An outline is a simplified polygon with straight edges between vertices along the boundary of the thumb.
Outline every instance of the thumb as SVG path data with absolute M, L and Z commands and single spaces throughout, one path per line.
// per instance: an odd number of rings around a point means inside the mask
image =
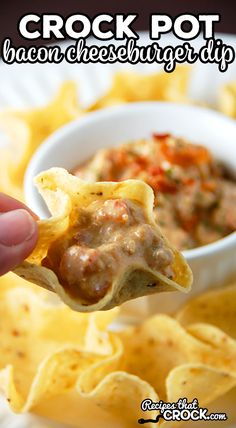
M 15 209 L 17 210 L 10 211 L 0 214 L 0 275 L 4 274 L 22 262 L 33 250 L 36 244 L 38 236 L 38 231 L 37 224 L 30 214 L 25 209 Z

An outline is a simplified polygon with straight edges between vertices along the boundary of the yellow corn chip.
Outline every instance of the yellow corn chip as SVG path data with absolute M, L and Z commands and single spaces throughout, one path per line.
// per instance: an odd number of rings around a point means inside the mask
M 158 396 L 150 385 L 135 376 L 122 372 L 117 371 L 106 375 L 96 388 L 87 393 L 83 393 L 79 387 L 79 382 L 76 388 L 65 394 L 58 394 L 43 401 L 34 408 L 35 412 L 45 417 L 77 427 L 88 427 L 96 425 L 96 428 L 136 428 L 138 424 L 138 419 L 145 417 L 156 418 L 157 411 L 149 411 L 148 415 L 141 411 L 140 405 L 142 401 L 148 397 L 155 402 L 159 401 Z M 148 428 L 152 428 L 154 424 L 148 423 L 144 425 Z
M 129 328 L 120 334 L 125 349 L 122 369 L 138 376 L 151 384 L 162 399 L 166 399 L 166 379 L 171 371 L 178 366 L 186 364 L 199 364 L 216 369 L 216 368 L 232 375 L 236 374 L 236 349 L 235 344 L 228 347 L 231 352 L 226 356 L 224 347 L 213 347 L 211 344 L 199 339 L 183 328 L 178 322 L 166 315 L 158 315 L 149 319 L 139 326 Z
M 112 105 L 131 102 L 150 101 L 162 101 L 185 102 L 187 101 L 187 91 L 191 69 L 187 66 L 180 66 L 172 73 L 160 72 L 146 75 L 133 72 L 119 72 L 114 75 L 113 81 L 110 90 L 90 107 L 89 111 L 98 109 Z
M 75 313 L 63 305 L 57 306 L 45 301 L 43 297 L 33 291 L 24 280 L 18 279 L 21 285 L 10 288 L 10 277 L 1 278 L 2 286 L 5 281 L 5 287 L 0 289 L 0 317 L 5 320 L 0 331 L 0 389 L 5 393 L 11 409 L 16 412 L 20 412 L 32 410 L 48 417 L 69 423 L 73 420 L 73 425 L 77 426 L 78 418 L 91 423 L 96 414 L 100 419 L 102 425 L 97 421 L 95 426 L 105 426 L 106 421 L 121 421 L 132 421 L 134 427 L 140 414 L 140 403 L 145 397 L 150 395 L 157 400 L 155 392 L 149 385 L 133 376 L 117 371 L 122 350 L 122 345 L 119 338 L 107 331 L 107 324 L 111 322 L 117 311 L 111 311 L 103 313 L 96 313 L 91 315 Z M 120 414 L 120 406 L 127 394 L 132 394 L 132 401 L 126 400 L 127 415 Z M 63 406 L 54 406 L 62 398 Z M 73 406 L 73 400 L 76 400 L 76 406 Z M 88 411 L 91 406 L 93 411 Z
M 176 402 L 180 398 L 187 397 L 189 402 L 194 399 L 197 398 L 200 406 L 205 407 L 210 403 L 229 391 L 236 385 L 236 378 L 230 374 L 216 368 L 207 367 L 207 366 L 199 364 L 185 364 L 177 367 L 171 371 L 167 378 L 166 383 L 168 402 Z
M 14 269 L 15 273 L 33 282 L 57 293 L 71 308 L 83 312 L 89 312 L 103 309 L 109 309 L 131 299 L 159 291 L 175 290 L 188 291 L 191 285 L 192 277 L 190 269 L 179 252 L 171 248 L 169 244 L 162 236 L 153 218 L 153 203 L 154 197 L 151 188 L 142 181 L 130 180 L 119 183 L 106 182 L 94 183 L 87 183 L 59 168 L 54 168 L 40 174 L 35 181 L 53 216 L 47 220 L 39 222 L 40 235 L 37 247 L 26 262 Z M 173 255 L 173 260 L 171 264 L 173 271 L 173 279 L 170 279 L 158 269 L 152 268 L 135 258 L 122 273 L 115 274 L 110 286 L 105 295 L 99 298 L 94 302 L 81 296 L 79 286 L 74 287 L 71 291 L 59 278 L 59 274 L 52 269 L 44 266 L 42 262 L 47 255 L 52 244 L 61 237 L 65 240 L 79 231 L 78 224 L 78 216 L 82 215 L 79 210 L 87 208 L 94 201 L 104 201 L 118 198 L 130 200 L 139 204 L 145 214 L 145 218 L 147 223 L 163 241 L 164 248 L 172 249 Z M 55 245 L 54 252 L 58 251 Z
M 204 330 L 205 325 L 190 326 L 188 332 L 169 316 L 159 315 L 152 318 L 136 328 L 129 328 L 121 333 L 110 333 L 107 328 L 117 311 L 82 314 L 74 312 L 64 305 L 50 302 L 45 298 L 47 293 L 39 288 L 37 292 L 25 281 L 18 279 L 19 285 L 14 284 L 18 277 L 11 274 L 0 279 L 0 317 L 4 320 L 0 332 L 0 388 L 6 396 L 11 409 L 16 412 L 31 411 L 48 418 L 74 426 L 92 426 L 95 420 L 97 428 L 124 427 L 136 427 L 139 419 L 155 419 L 157 412 L 142 412 L 140 406 L 142 400 L 149 398 L 155 403 L 164 398 L 168 401 L 176 401 L 185 395 L 189 401 L 197 396 L 201 406 L 205 406 L 234 387 L 236 383 L 234 372 L 235 359 L 232 354 L 236 343 L 231 339 L 226 348 L 220 344 L 225 333 L 218 331 L 218 342 L 210 329 Z M 10 287 L 12 279 L 14 286 Z M 151 423 L 145 425 L 151 428 Z
M 219 328 L 236 340 L 236 286 L 234 283 L 233 285 L 210 291 L 202 294 L 189 301 L 176 315 L 177 320 L 184 326 L 196 323 L 208 323 Z
M 81 114 L 81 110 L 78 105 L 77 99 L 76 86 L 74 82 L 65 82 L 60 88 L 59 92 L 49 104 L 44 107 L 40 108 L 23 111 L 5 111 L 0 114 L 0 125 L 5 132 L 9 135 L 11 142 L 8 170 L 13 185 L 21 185 L 23 180 L 25 170 L 30 159 L 34 152 L 39 146 L 48 136 L 59 128 L 77 117 Z M 5 166 L 4 172 L 7 171 Z
M 236 118 L 236 81 L 232 81 L 221 88 L 219 92 L 218 103 L 219 110 L 223 113 L 234 118 Z

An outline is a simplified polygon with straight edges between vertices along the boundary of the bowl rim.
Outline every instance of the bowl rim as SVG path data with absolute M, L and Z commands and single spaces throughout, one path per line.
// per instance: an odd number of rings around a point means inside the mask
M 204 106 L 199 106 L 163 101 L 144 101 L 124 104 L 116 106 L 111 106 L 89 113 L 70 122 L 60 128 L 50 135 L 38 148 L 33 155 L 27 167 L 24 178 L 24 192 L 26 196 L 27 202 L 34 200 L 33 184 L 32 180 L 35 174 L 34 172 L 37 168 L 38 164 L 45 158 L 49 148 L 60 145 L 69 134 L 74 132 L 78 127 L 80 128 L 87 125 L 92 121 L 93 125 L 101 120 L 113 118 L 121 114 L 133 114 L 149 108 L 167 108 L 178 109 L 183 111 L 190 111 L 202 114 L 206 113 L 216 120 L 218 119 L 235 128 L 235 137 L 236 135 L 236 121 L 217 111 L 212 110 Z M 190 260 L 197 260 L 203 257 L 211 257 L 224 251 L 236 247 L 236 231 L 212 243 L 191 249 L 182 251 L 184 257 Z

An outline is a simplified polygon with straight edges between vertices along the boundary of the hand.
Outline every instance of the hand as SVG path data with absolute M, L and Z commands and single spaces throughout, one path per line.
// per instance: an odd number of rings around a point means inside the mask
M 20 202 L 0 192 L 0 276 L 11 270 L 29 256 L 36 245 L 38 237 L 38 229 L 36 221 L 37 217 L 30 209 Z

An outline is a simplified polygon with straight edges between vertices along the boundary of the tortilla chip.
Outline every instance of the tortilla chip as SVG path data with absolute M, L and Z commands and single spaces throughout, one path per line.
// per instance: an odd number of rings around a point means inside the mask
M 166 382 L 167 394 L 169 402 L 176 402 L 180 398 L 187 397 L 189 402 L 194 399 L 197 398 L 200 406 L 205 407 L 210 403 L 229 391 L 236 385 L 236 378 L 230 374 L 215 368 L 208 367 L 200 364 L 187 364 L 174 368 L 168 376 Z
M 200 341 L 196 336 L 204 333 L 204 328 L 199 325 L 191 326 L 192 331 L 187 331 L 169 316 L 160 315 L 152 318 L 138 327 L 119 333 L 110 332 L 107 328 L 118 311 L 99 312 L 91 314 L 80 314 L 61 304 L 50 303 L 45 297 L 48 293 L 38 287 L 34 289 L 25 281 L 11 274 L 0 279 L 0 318 L 4 320 L 0 332 L 0 388 L 7 398 L 10 408 L 16 412 L 30 411 L 54 420 L 77 427 L 93 425 L 95 419 L 97 428 L 124 427 L 136 427 L 139 419 L 151 418 L 155 419 L 157 412 L 142 412 L 140 406 L 143 399 L 150 398 L 154 403 L 164 398 L 168 401 L 174 401 L 185 396 L 190 400 L 197 397 L 203 407 L 235 386 L 236 382 L 232 364 L 225 361 L 230 349 L 231 342 L 226 349 L 220 337 L 218 346 L 210 333 Z M 16 279 L 21 283 L 15 286 Z M 153 424 L 144 424 L 151 428 Z M 9 283 L 13 280 L 14 286 Z M 225 360 L 222 364 L 224 354 Z
M 196 323 L 207 323 L 217 327 L 236 340 L 236 284 L 232 285 L 204 293 L 194 298 L 185 304 L 181 310 L 177 313 L 176 318 L 181 324 L 185 326 Z
M 137 201 L 142 205 L 148 224 L 152 225 L 160 236 L 161 233 L 154 220 L 152 211 L 154 198 L 151 188 L 142 181 L 130 180 L 119 183 L 106 182 L 94 183 L 86 183 L 61 168 L 54 168 L 42 173 L 36 179 L 37 187 L 45 200 L 53 216 L 47 220 L 39 222 L 40 237 L 36 248 L 28 260 L 13 270 L 22 277 L 57 293 L 72 309 L 84 312 L 109 309 L 131 299 L 161 291 L 176 290 L 187 292 L 191 286 L 192 276 L 190 269 L 179 252 L 173 249 L 174 259 L 172 268 L 174 273 L 173 281 L 169 279 L 164 275 L 149 268 L 145 269 L 138 264 L 130 265 L 125 272 L 114 280 L 104 297 L 95 303 L 87 302 L 85 303 L 79 295 L 72 296 L 66 288 L 62 285 L 54 272 L 46 267 L 41 266 L 41 262 L 46 256 L 51 244 L 58 238 L 68 233 L 71 228 L 75 227 L 78 216 L 78 207 L 85 208 L 92 202 L 99 199 L 125 198 Z M 166 247 L 171 248 L 168 242 L 164 240 Z M 147 287 L 154 282 L 157 286 Z
M 172 73 L 160 72 L 146 75 L 133 72 L 117 72 L 114 76 L 110 90 L 90 107 L 89 112 L 94 110 L 113 105 L 131 102 L 154 101 L 162 101 L 185 102 L 187 101 L 187 90 L 189 82 L 191 68 L 188 66 L 180 66 Z
M 236 81 L 232 81 L 221 88 L 219 93 L 218 104 L 219 110 L 223 113 L 233 118 L 236 118 Z
M 29 354 L 34 361 L 39 361 L 52 350 L 65 345 L 72 344 L 78 346 L 82 349 L 88 351 L 95 351 L 100 354 L 109 354 L 113 350 L 108 340 L 110 340 L 107 328 L 117 314 L 117 310 L 108 311 L 104 313 L 84 314 L 74 312 L 64 305 L 57 299 L 49 299 L 49 294 L 42 289 L 26 281 L 11 273 L 0 278 L 0 309 L 1 319 L 5 320 L 4 325 L 1 329 L 0 334 L 2 338 L 0 345 L 4 342 L 7 346 L 9 354 L 8 362 L 11 362 L 11 346 L 16 346 L 15 337 L 20 351 L 29 349 Z M 34 337 L 40 338 L 33 348 L 31 345 L 34 341 Z M 2 351 L 0 358 L 4 356 Z
M 136 377 L 117 371 L 123 348 L 119 338 L 108 332 L 107 327 L 118 311 L 114 310 L 92 314 L 80 314 L 72 311 L 67 307 L 63 305 L 56 306 L 45 302 L 44 298 L 29 288 L 19 277 L 18 280 L 24 284 L 11 288 L 10 283 L 1 279 L 2 285 L 5 281 L 5 288 L 0 290 L 0 316 L 4 321 L 0 331 L 0 389 L 6 396 L 11 409 L 16 412 L 33 411 L 51 418 L 69 423 L 72 419 L 73 425 L 77 426 L 78 418 L 88 422 L 97 415 L 100 419 L 102 428 L 106 421 L 128 420 L 135 424 L 140 414 L 140 401 L 149 395 L 156 399 L 157 397 L 151 386 Z M 121 404 L 128 394 L 132 394 L 132 401 L 126 400 L 127 416 L 120 413 Z M 59 401 L 62 396 L 62 406 L 57 407 L 52 404 Z M 73 400 L 76 400 L 76 407 L 73 406 Z M 93 408 L 93 412 L 89 412 L 89 408 Z M 93 324 L 92 333 L 90 328 Z
M 44 297 L 28 287 L 25 282 L 23 286 L 13 287 L 6 283 L 4 288 L 0 289 L 0 316 L 4 321 L 0 331 L 0 342 L 1 346 L 0 359 L 0 369 L 4 370 L 0 374 L 0 384 L 10 400 L 14 411 L 22 411 L 28 406 L 32 407 L 32 394 L 37 396 L 39 389 L 41 394 L 47 390 L 47 395 L 58 389 L 63 392 L 64 384 L 67 388 L 70 381 L 70 376 L 78 378 L 78 370 L 83 371 L 83 389 L 88 388 L 88 380 L 94 383 L 98 378 L 98 373 L 103 376 L 104 364 L 94 366 L 94 376 L 88 376 L 85 368 L 106 358 L 110 359 L 110 370 L 114 368 L 121 352 L 120 343 L 107 332 L 107 325 L 111 322 L 117 311 L 89 315 L 76 313 L 63 305 L 50 304 Z M 58 385 L 61 376 L 58 371 L 63 372 L 65 383 Z M 44 381 L 54 375 L 57 370 L 56 381 Z M 69 369 L 70 365 L 77 363 L 77 368 Z M 19 282 L 23 281 L 18 278 Z
M 223 346 L 225 354 L 225 359 L 229 364 L 231 361 L 232 365 L 231 372 L 236 371 L 236 341 L 228 335 L 223 331 L 216 327 L 212 325 L 204 323 L 195 323 L 197 324 L 192 324 L 186 327 L 186 330 L 192 335 L 205 343 L 209 344 L 215 348 L 221 349 Z
M 5 111 L 0 114 L 0 127 L 10 136 L 11 144 L 9 150 L 9 158 L 8 169 L 10 179 L 15 186 L 22 184 L 25 170 L 30 159 L 34 152 L 39 146 L 49 135 L 68 122 L 76 118 L 81 114 L 81 110 L 78 105 L 77 98 L 76 84 L 72 82 L 65 82 L 60 88 L 54 99 L 45 107 L 23 111 Z M 5 171 L 6 174 L 6 166 Z
M 141 378 L 152 385 L 161 399 L 167 400 L 168 396 L 168 388 L 166 391 L 166 380 L 173 369 L 179 366 L 190 364 L 194 365 L 198 364 L 215 369 L 220 370 L 235 377 L 236 373 L 236 347 L 229 344 L 227 349 L 231 351 L 226 356 L 224 345 L 220 347 L 215 347 L 206 341 L 194 336 L 191 331 L 187 331 L 176 321 L 170 317 L 165 315 L 157 315 L 149 319 L 139 326 L 129 328 L 119 334 L 125 350 L 123 357 L 123 362 L 122 369 L 135 375 Z
M 117 371 L 106 375 L 96 388 L 87 393 L 83 393 L 79 387 L 79 382 L 75 388 L 66 394 L 60 394 L 50 397 L 46 400 L 42 400 L 40 404 L 35 407 L 34 411 L 41 415 L 54 420 L 77 427 L 88 427 L 96 425 L 96 428 L 136 428 L 138 424 L 138 420 L 146 416 L 153 418 L 157 416 L 157 411 L 150 411 L 147 415 L 141 411 L 140 406 L 141 401 L 149 396 L 155 403 L 159 400 L 158 396 L 150 385 L 135 376 L 122 372 Z M 144 425 L 148 428 L 152 428 L 154 424 L 148 423 Z

